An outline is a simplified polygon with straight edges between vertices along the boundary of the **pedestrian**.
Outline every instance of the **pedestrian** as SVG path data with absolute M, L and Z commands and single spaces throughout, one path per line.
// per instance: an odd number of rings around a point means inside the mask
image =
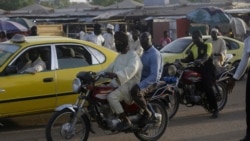
M 235 36 L 233 32 L 232 28 L 230 28 L 228 33 L 228 37 L 235 38 Z
M 101 25 L 97 23 L 95 25 L 94 23 L 94 28 L 93 32 L 87 35 L 86 36 L 85 40 L 88 41 L 89 41 L 98 45 L 103 46 L 105 41 L 102 35 Z
M 84 40 L 85 39 L 85 35 L 84 28 L 82 26 L 81 29 L 79 33 L 79 38 L 80 40 Z
M 163 47 L 171 42 L 171 38 L 169 36 L 169 32 L 165 30 L 163 33 L 163 36 L 160 40 L 160 44 L 162 49 Z
M 1 31 L 0 34 L 0 42 L 3 42 L 8 40 L 6 33 L 3 31 Z
M 119 31 L 123 32 L 127 34 L 129 39 L 129 41 L 132 37 L 131 33 L 128 31 L 128 26 L 125 24 L 121 25 L 120 26 Z
M 104 42 L 104 47 L 106 47 L 112 50 L 116 51 L 115 47 L 114 36 L 114 26 L 111 24 L 107 24 L 106 31 L 107 29 L 106 33 L 103 34 L 103 37 L 105 41 Z
M 38 36 L 37 30 L 37 26 L 32 26 L 30 30 L 30 32 L 29 36 Z
M 129 41 L 129 46 L 130 50 L 132 50 L 136 51 L 139 56 L 141 56 L 143 52 L 143 49 L 141 45 L 139 37 L 140 37 L 140 33 L 138 29 L 137 31 L 136 29 L 132 31 L 132 37 Z
M 238 67 L 232 78 L 231 85 L 229 86 L 229 90 L 230 92 L 233 88 L 236 80 L 239 80 L 244 73 L 247 68 L 250 56 L 250 36 L 248 36 L 244 41 L 244 49 L 240 63 Z M 250 82 L 250 70 L 248 70 L 247 80 L 246 85 L 245 102 L 246 121 L 246 134 L 244 138 L 239 141 L 250 141 L 250 86 L 249 88 Z

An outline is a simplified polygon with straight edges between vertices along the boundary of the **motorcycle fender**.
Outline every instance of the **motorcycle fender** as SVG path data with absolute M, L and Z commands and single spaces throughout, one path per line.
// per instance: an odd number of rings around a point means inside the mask
M 56 111 L 60 111 L 67 108 L 68 109 L 72 111 L 73 112 L 75 112 L 75 108 L 77 107 L 71 104 L 65 104 L 60 106 L 59 106 L 54 110 Z

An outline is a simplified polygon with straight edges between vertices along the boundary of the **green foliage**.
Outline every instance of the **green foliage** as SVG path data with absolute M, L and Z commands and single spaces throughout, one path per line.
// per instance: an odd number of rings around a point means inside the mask
M 21 8 L 35 3 L 37 1 L 35 0 L 0 0 L 0 9 L 7 10 L 5 11 L 12 10 L 16 10 Z

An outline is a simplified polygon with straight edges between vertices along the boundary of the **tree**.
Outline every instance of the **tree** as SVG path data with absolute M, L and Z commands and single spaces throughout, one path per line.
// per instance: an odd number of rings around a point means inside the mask
M 96 5 L 107 6 L 113 4 L 117 2 L 120 2 L 124 0 L 88 0 L 91 4 Z M 134 0 L 141 3 L 143 3 L 143 0 Z
M 16 10 L 21 8 L 35 3 L 37 1 L 35 0 L 0 0 L 0 9 L 7 10 L 5 11 L 12 10 Z

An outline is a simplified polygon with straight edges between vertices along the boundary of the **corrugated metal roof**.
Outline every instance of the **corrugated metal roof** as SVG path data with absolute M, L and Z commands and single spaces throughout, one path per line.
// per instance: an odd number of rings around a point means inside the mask
M 121 2 L 110 5 L 106 7 L 103 8 L 106 9 L 115 9 L 118 8 L 116 9 L 121 8 L 132 8 L 143 7 L 144 5 L 144 4 L 137 2 L 133 0 L 124 0 Z
M 120 15 L 128 12 L 133 11 L 133 9 L 129 9 L 125 10 L 127 9 L 124 9 L 120 10 L 110 10 L 103 13 L 91 19 L 96 20 L 101 20 L 108 19 L 112 17 Z

